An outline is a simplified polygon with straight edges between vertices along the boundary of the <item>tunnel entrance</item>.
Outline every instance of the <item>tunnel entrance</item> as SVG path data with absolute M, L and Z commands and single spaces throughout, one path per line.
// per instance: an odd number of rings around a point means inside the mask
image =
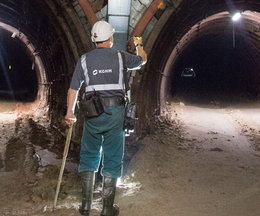
M 14 34 L 12 38 L 12 33 L 7 31 L 3 29 L 0 29 L 0 48 L 1 52 L 0 61 L 0 100 L 14 101 L 31 102 L 35 100 L 38 92 L 38 82 L 34 64 L 29 54 L 26 45 L 16 38 Z
M 230 31 L 226 33 L 218 34 L 212 34 L 206 35 L 195 40 L 181 53 L 174 65 L 173 70 L 173 74 L 171 84 L 171 92 L 172 96 L 186 103 L 215 103 L 225 105 L 244 102 L 250 100 L 256 100 L 258 94 L 259 74 L 256 70 L 258 60 L 253 58 L 258 58 L 258 54 L 255 49 L 251 47 L 250 38 L 243 36 L 240 29 L 237 29 L 237 35 L 235 39 L 234 36 Z M 185 70 L 190 69 L 195 72 L 186 74 L 185 74 Z M 233 29 L 231 25 L 229 29 Z
M 242 11 L 241 18 L 238 22 L 232 22 L 232 13 L 225 11 L 209 16 L 204 19 L 198 20 L 197 23 L 184 32 L 180 40 L 176 40 L 171 43 L 176 43 L 168 57 L 165 65 L 163 65 L 163 70 L 160 80 L 160 108 L 163 113 L 167 99 L 172 97 L 183 100 L 189 103 L 207 103 L 217 101 L 217 103 L 227 102 L 231 105 L 237 103 L 259 99 L 260 86 L 259 59 L 259 31 L 260 13 L 252 11 Z M 195 75 L 189 76 L 183 76 L 184 71 L 193 70 Z

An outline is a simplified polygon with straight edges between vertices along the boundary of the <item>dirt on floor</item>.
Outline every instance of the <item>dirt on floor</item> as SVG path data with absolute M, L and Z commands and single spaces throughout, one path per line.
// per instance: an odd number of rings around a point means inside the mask
M 256 138 L 259 134 L 259 104 L 257 112 L 252 112 L 252 117 L 247 109 L 236 108 L 202 107 L 187 105 L 183 103 L 171 103 L 170 109 L 172 113 L 171 117 L 175 116 L 179 121 L 172 121 L 173 127 L 161 122 L 164 127 L 142 141 L 142 147 L 133 160 L 129 171 L 132 176 L 131 181 L 138 181 L 141 189 L 132 197 L 120 196 L 119 201 L 122 211 L 122 216 L 127 215 L 144 216 L 148 215 L 205 216 L 227 216 L 231 215 L 242 216 L 259 216 L 260 208 L 259 204 L 260 194 L 260 154 L 258 148 L 260 142 Z M 248 132 L 248 128 L 255 128 Z M 239 116 L 233 115 L 238 112 Z
M 215 104 L 208 106 L 189 105 L 182 102 L 170 101 L 168 105 L 168 111 L 162 116 L 155 117 L 153 125 L 145 137 L 135 139 L 131 146 L 127 146 L 126 159 L 127 168 L 123 177 L 118 185 L 116 200 L 120 207 L 120 216 L 228 216 L 232 215 L 241 216 L 258 216 L 260 211 L 260 143 L 259 139 L 260 129 L 260 107 L 259 103 L 247 105 L 222 107 Z M 66 130 L 57 128 L 50 125 L 47 118 L 35 118 L 31 116 L 21 116 L 13 111 L 5 111 L 0 113 L 0 183 L 0 215 L 7 216 L 18 216 L 22 215 L 39 216 L 47 215 L 66 216 L 80 215 L 78 209 L 80 202 L 80 179 L 77 173 L 78 155 L 76 154 L 78 150 L 77 141 L 72 144 L 66 165 L 57 207 L 53 212 L 53 203 L 65 141 Z M 96 182 L 92 215 L 99 215 L 101 208 L 100 183 Z

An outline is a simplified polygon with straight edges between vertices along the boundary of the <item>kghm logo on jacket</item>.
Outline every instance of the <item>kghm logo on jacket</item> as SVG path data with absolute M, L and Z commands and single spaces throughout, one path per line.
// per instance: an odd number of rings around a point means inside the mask
M 103 69 L 99 70 L 94 70 L 93 73 L 94 76 L 98 74 L 101 74 L 112 73 L 112 69 Z

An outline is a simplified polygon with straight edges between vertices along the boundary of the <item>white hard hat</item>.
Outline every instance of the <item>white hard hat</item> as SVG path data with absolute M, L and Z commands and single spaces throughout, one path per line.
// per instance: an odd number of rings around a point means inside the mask
M 108 40 L 113 34 L 114 34 L 115 30 L 112 26 L 112 25 L 105 21 L 97 21 L 93 26 L 91 32 L 91 38 L 92 42 L 99 42 Z

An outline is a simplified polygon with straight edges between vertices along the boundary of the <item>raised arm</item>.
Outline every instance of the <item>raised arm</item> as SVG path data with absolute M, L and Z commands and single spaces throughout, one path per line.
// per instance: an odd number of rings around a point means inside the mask
M 147 55 L 143 48 L 142 39 L 141 37 L 134 37 L 134 42 L 136 49 L 136 54 L 139 56 L 141 56 L 143 62 L 142 65 L 146 64 L 147 60 Z

